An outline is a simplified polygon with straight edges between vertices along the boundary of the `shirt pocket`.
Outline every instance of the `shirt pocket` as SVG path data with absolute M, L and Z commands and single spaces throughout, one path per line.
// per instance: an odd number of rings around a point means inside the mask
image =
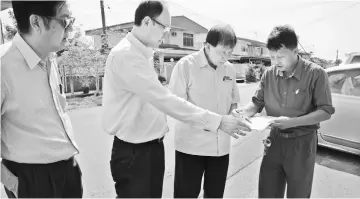
M 222 82 L 223 87 L 221 88 L 220 89 L 227 95 L 225 96 L 231 97 L 232 95 L 233 86 L 233 82 L 230 80 L 226 80 Z
M 302 89 L 295 89 L 291 92 L 290 99 L 290 107 L 291 107 L 297 110 L 302 110 L 306 108 L 307 101 L 308 97 L 308 92 L 306 90 Z

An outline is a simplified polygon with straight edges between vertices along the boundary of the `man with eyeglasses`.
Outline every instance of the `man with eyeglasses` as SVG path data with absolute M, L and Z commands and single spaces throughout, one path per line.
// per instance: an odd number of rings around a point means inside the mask
M 72 125 L 66 111 L 66 96 L 61 91 L 61 83 L 54 53 L 64 48 L 70 31 L 74 22 L 69 8 L 69 4 L 65 1 L 11 1 L 18 28 L 18 32 L 12 41 L 0 46 L 1 58 L 1 155 L 2 160 L 1 181 L 5 186 L 5 190 L 9 198 L 82 198 L 82 186 L 81 171 L 74 157 L 79 151 L 74 139 Z
M 231 114 L 232 110 L 237 109 L 237 103 L 240 101 L 238 89 L 236 83 L 236 72 L 233 66 L 228 61 L 237 42 L 237 38 L 232 28 L 228 25 L 217 25 L 210 29 L 207 35 L 205 46 L 199 51 L 183 58 L 176 64 L 170 79 L 169 88 L 173 93 L 197 106 L 214 112 L 221 115 Z M 224 192 L 229 162 L 230 143 L 231 139 L 220 131 L 218 133 L 210 134 L 204 130 L 195 128 L 182 122 L 175 123 L 175 147 L 176 151 L 175 160 L 175 173 L 174 198 L 197 198 L 200 192 L 202 179 L 204 178 L 204 198 L 222 198 Z
M 161 198 L 162 194 L 163 182 L 165 167 L 163 138 L 169 130 L 166 121 L 166 114 L 174 118 L 198 128 L 207 131 L 209 136 L 216 134 L 218 129 L 236 138 L 240 129 L 249 130 L 249 124 L 243 119 L 227 115 L 223 116 L 198 107 L 173 94 L 158 81 L 158 76 L 155 72 L 152 59 L 153 55 L 153 48 L 158 48 L 164 36 L 169 30 L 171 20 L 168 8 L 161 1 L 143 1 L 136 10 L 133 30 L 112 49 L 107 60 L 105 71 L 103 104 L 104 108 L 103 121 L 103 127 L 106 133 L 114 136 L 110 165 L 116 191 L 117 197 L 132 198 Z

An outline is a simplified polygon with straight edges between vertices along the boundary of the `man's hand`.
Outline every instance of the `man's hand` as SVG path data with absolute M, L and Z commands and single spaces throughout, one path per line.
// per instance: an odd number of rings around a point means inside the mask
M 295 127 L 298 125 L 295 123 L 293 118 L 285 117 L 286 116 L 282 116 L 270 122 L 270 126 L 273 127 L 275 127 L 281 129 L 286 129 L 290 128 Z
M 235 109 L 231 112 L 231 116 L 232 115 L 236 117 L 244 117 L 248 119 L 249 119 L 248 114 L 242 109 Z
M 221 122 L 219 128 L 221 130 L 227 134 L 237 139 L 240 137 L 237 135 L 247 135 L 241 131 L 250 131 L 250 123 L 244 118 L 240 117 L 236 117 L 229 115 L 224 115 L 221 120 Z

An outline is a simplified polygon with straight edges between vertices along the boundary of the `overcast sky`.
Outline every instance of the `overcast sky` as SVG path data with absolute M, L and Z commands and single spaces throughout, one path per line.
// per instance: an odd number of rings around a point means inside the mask
M 236 32 L 237 36 L 264 41 L 274 26 L 284 24 L 288 24 L 292 26 L 300 37 L 300 42 L 307 51 L 313 51 L 316 56 L 330 60 L 334 60 L 336 56 L 336 50 L 339 49 L 339 56 L 342 58 L 345 52 L 360 51 L 360 0 L 346 1 L 334 1 L 328 0 L 324 1 L 312 0 L 206 0 L 172 0 L 168 2 L 170 9 L 171 15 L 184 15 L 207 28 L 219 23 L 227 23 L 233 26 Z M 101 28 L 100 0 L 69 0 L 73 14 L 76 18 L 76 24 L 82 24 L 84 29 Z M 105 4 L 106 20 L 107 25 L 112 25 L 125 22 L 133 21 L 135 10 L 140 1 L 138 0 L 104 0 Z M 1 17 L 5 23 L 7 23 L 6 16 L 3 11 Z

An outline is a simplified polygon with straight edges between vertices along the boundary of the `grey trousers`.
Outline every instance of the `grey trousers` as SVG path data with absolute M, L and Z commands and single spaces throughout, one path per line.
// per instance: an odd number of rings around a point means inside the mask
M 315 130 L 314 132 L 303 136 L 292 138 L 284 138 L 272 131 L 268 137 L 271 141 L 271 145 L 264 156 L 261 164 L 259 180 L 259 191 L 258 189 L 259 198 L 284 198 L 285 187 L 287 184 L 287 198 L 310 198 L 312 187 L 314 169 L 317 147 L 317 134 Z

